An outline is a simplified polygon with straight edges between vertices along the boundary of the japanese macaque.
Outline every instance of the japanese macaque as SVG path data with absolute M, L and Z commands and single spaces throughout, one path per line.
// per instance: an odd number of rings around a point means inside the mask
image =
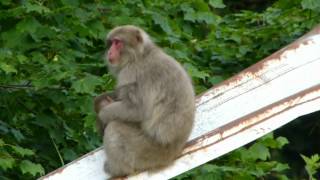
M 107 54 L 107 64 L 111 73 L 116 77 L 117 81 L 116 89 L 114 95 L 106 94 L 102 94 L 95 99 L 95 109 L 97 113 L 97 123 L 98 127 L 103 133 L 104 148 L 107 156 L 107 160 L 105 164 L 105 171 L 114 177 L 124 176 L 147 170 L 155 170 L 166 166 L 173 162 L 180 154 L 187 140 L 193 126 L 195 109 L 195 97 L 192 83 L 183 67 L 151 41 L 147 33 L 138 27 L 130 25 L 113 28 L 107 37 L 107 43 L 109 47 Z

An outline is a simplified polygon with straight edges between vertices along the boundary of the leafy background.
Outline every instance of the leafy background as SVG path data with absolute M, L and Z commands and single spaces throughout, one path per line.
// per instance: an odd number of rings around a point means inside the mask
M 171 0 L 135 0 L 127 1 L 93 0 L 0 0 L 0 7 L 0 179 L 33 179 L 51 171 L 100 146 L 102 141 L 97 135 L 94 126 L 95 116 L 92 106 L 92 98 L 102 92 L 114 88 L 114 80 L 108 73 L 103 59 L 105 48 L 104 38 L 107 32 L 115 26 L 123 24 L 133 24 L 143 27 L 165 51 L 182 63 L 193 79 L 197 93 L 202 92 L 270 54 L 280 48 L 296 39 L 314 27 L 320 20 L 320 0 L 244 0 L 240 1 L 224 0 Z M 239 149 L 223 157 L 176 177 L 176 179 L 270 179 L 314 179 L 319 178 L 319 144 L 316 139 L 319 135 L 318 113 L 296 120 L 295 124 L 281 129 L 245 147 Z M 293 129 L 300 133 L 289 133 Z M 306 145 L 304 139 L 309 138 Z

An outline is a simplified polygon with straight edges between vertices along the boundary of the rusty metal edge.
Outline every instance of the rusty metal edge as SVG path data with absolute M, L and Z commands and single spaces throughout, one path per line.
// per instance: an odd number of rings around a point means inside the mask
M 289 109 L 302 104 L 308 102 L 308 101 L 299 103 L 297 104 L 293 104 L 278 112 L 256 121 L 250 122 L 254 117 L 261 116 L 271 109 L 278 107 L 282 105 L 291 101 L 294 101 L 301 98 L 302 97 L 312 93 L 317 92 L 319 93 L 319 96 L 313 99 L 309 100 L 310 101 L 312 101 L 316 99 L 320 99 L 320 85 L 316 85 L 316 86 L 310 88 L 293 95 L 274 103 L 240 118 L 232 122 L 211 131 L 207 133 L 188 142 L 182 155 L 191 153 L 198 150 L 199 149 L 193 149 L 191 148 L 202 142 L 208 138 L 214 136 L 219 135 L 220 137 L 219 139 L 211 143 L 213 144 L 235 135 L 246 129 L 248 129 L 255 125 L 267 120 L 272 117 L 285 111 Z M 241 126 L 241 124 L 246 124 L 239 130 L 226 136 L 223 136 L 224 133 L 233 128 Z M 320 111 L 320 106 L 319 109 Z

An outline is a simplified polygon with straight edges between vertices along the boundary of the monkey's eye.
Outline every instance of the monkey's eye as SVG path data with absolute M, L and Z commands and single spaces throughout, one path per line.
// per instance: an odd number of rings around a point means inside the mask
M 113 39 L 112 42 L 114 45 L 118 46 L 122 41 L 118 39 Z

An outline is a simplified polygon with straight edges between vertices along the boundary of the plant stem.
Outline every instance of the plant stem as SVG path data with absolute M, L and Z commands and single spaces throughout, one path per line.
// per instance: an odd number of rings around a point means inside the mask
M 49 135 L 53 144 L 58 155 L 62 166 L 65 165 L 64 161 L 62 157 L 56 144 L 51 136 L 52 135 Z

